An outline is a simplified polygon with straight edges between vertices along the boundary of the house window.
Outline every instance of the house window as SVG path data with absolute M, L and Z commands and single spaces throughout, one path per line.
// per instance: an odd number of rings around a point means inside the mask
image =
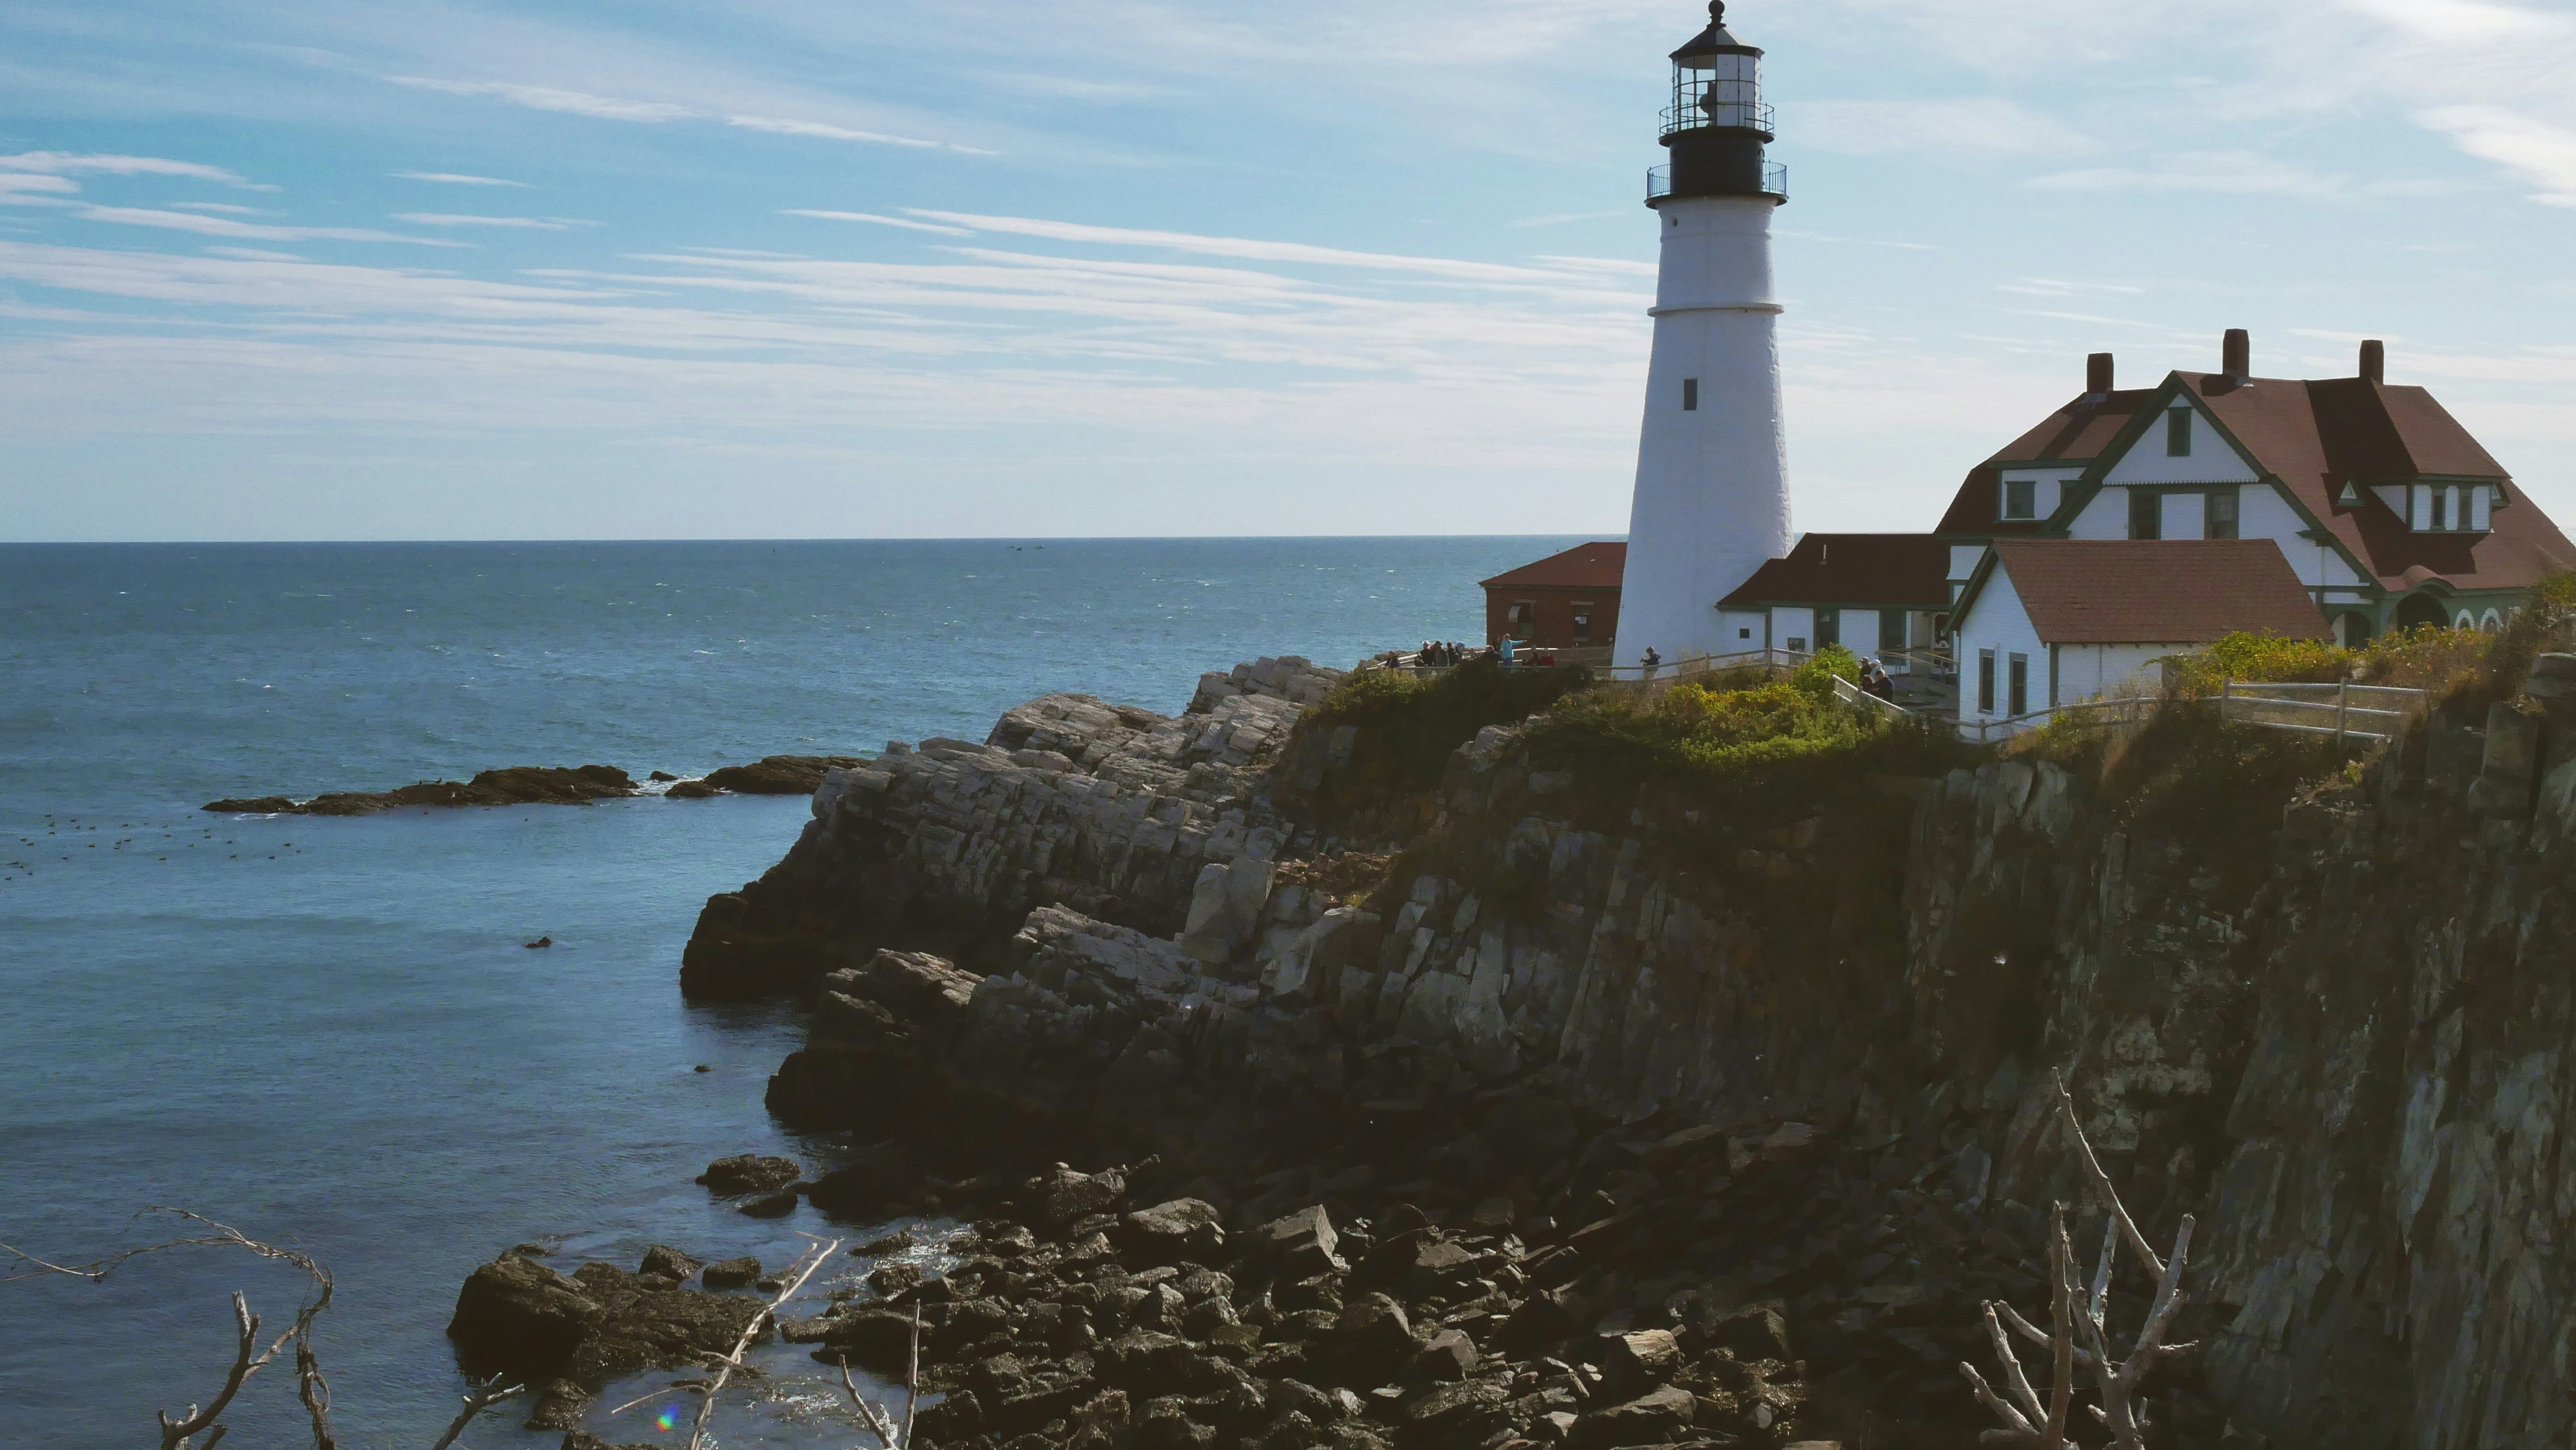
M 1517 601 L 1507 609 L 1506 620 L 1506 629 L 1516 635 L 1528 626 L 1534 614 L 1534 601 Z
M 1817 648 L 1820 650 L 1840 644 L 1840 621 L 1838 609 L 1821 608 L 1816 611 L 1815 622 Z
M 2192 411 L 2188 408 L 2173 408 L 2166 413 L 2166 455 L 2173 457 L 2186 457 L 2192 454 Z
M 2008 714 L 2017 717 L 2028 713 L 2028 656 L 2016 653 L 2008 657 Z
M 2154 540 L 2162 537 L 2162 496 L 2152 491 L 2132 487 L 2128 490 L 2129 512 L 2129 537 L 2134 540 Z
M 2012 520 L 2028 520 L 2036 517 L 2036 480 L 2021 479 L 2004 481 L 2004 518 Z
M 1699 405 L 1699 380 L 1695 378 L 1685 378 L 1682 383 L 1683 410 L 1688 411 L 1696 411 Z
M 1789 637 L 1786 642 L 1787 651 L 1794 654 L 1805 654 L 1808 641 L 1803 637 Z
M 1590 617 L 1592 606 L 1589 602 L 1576 602 L 1573 606 L 1573 636 L 1576 641 L 1587 644 L 1591 637 L 1591 621 Z
M 1993 715 L 1995 706 L 1996 664 L 1995 652 L 1989 649 L 1979 651 L 1977 686 L 1977 709 L 1981 715 Z
M 2203 538 L 2212 539 L 2234 539 L 2239 537 L 2238 510 L 2238 493 L 2234 488 L 2212 491 L 2206 497 Z
M 1749 627 L 1739 627 L 1739 640 L 1749 640 L 1751 636 L 1751 632 Z
M 2437 488 L 2431 491 L 2429 522 L 2428 527 L 2433 530 L 2443 530 L 2449 528 L 2449 490 Z
M 1903 650 L 1907 645 L 1908 613 L 1902 609 L 1881 609 L 1879 613 L 1879 652 L 1883 655 L 1892 650 Z

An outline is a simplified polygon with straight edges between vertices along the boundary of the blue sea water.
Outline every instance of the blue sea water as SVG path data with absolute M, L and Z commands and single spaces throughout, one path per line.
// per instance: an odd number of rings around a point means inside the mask
M 802 1034 L 793 1008 L 682 1003 L 676 962 L 699 903 L 773 863 L 806 817 L 804 801 L 748 798 L 411 813 L 345 820 L 211 816 L 194 808 L 213 797 L 381 788 L 503 765 L 601 763 L 687 775 L 773 753 L 869 753 L 888 739 L 981 735 L 1004 708 L 1056 688 L 1177 711 L 1202 670 L 1279 652 L 1337 664 L 1428 637 L 1482 638 L 1478 579 L 1566 546 L 1572 539 L 1450 539 L 143 546 L 0 546 L 0 1243 L 63 1262 L 177 1235 L 135 1211 L 181 1205 L 323 1260 L 339 1285 L 319 1335 L 342 1433 L 351 1446 L 426 1447 L 453 1414 L 463 1382 L 442 1332 L 458 1285 L 475 1264 L 524 1239 L 560 1238 L 564 1257 L 635 1261 L 650 1243 L 783 1263 L 830 1226 L 809 1213 L 762 1224 L 711 1203 L 690 1178 L 722 1153 L 785 1152 L 826 1167 L 846 1142 L 784 1133 L 760 1107 L 766 1075 Z M 234 1253 L 200 1248 L 134 1261 L 102 1285 L 53 1276 L 0 1284 L 0 1444 L 127 1445 L 151 1435 L 153 1410 L 207 1397 L 231 1351 L 227 1295 L 240 1288 L 275 1329 L 292 1319 L 298 1279 Z M 778 1350 L 775 1379 L 716 1422 L 725 1446 L 849 1444 L 818 1420 L 819 1367 Z M 290 1374 L 274 1368 L 243 1397 L 229 1445 L 298 1444 Z M 561 1436 L 520 1429 L 525 1406 L 504 1406 L 465 1437 L 477 1448 L 553 1446 Z M 681 1442 L 653 1418 L 686 1398 L 664 1395 L 596 1427 L 615 1441 Z

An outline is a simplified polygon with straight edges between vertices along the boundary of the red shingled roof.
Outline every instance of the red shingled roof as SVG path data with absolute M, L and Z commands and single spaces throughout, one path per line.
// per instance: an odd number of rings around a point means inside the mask
M 1997 540 L 1993 562 L 1978 571 L 1955 612 L 1963 621 L 1989 588 L 1995 567 L 2005 572 L 2042 641 L 2053 644 L 2207 643 L 2235 631 L 2310 639 L 2327 637 L 2320 612 L 2277 545 L 2271 540 Z
M 1940 610 L 1949 607 L 1948 546 L 1934 536 L 1922 534 L 1808 534 L 1802 537 L 1787 556 L 1768 561 L 1718 605 L 1723 608 L 1754 608 L 1773 603 L 1872 606 Z
M 2238 385 L 2217 374 L 2175 373 L 2176 379 L 2252 454 L 2260 471 L 2276 476 L 2382 586 L 2400 592 L 2436 575 L 2460 589 L 2524 588 L 2553 572 L 2576 566 L 2576 547 L 2531 500 L 2511 488 L 2508 472 L 2424 388 L 2390 385 L 2358 377 L 2315 380 L 2257 379 Z M 2161 391 L 2160 387 L 2076 399 L 1970 472 L 1935 530 L 1940 536 L 1998 538 L 2045 534 L 2046 520 L 2000 520 L 2000 475 L 2005 465 L 2090 464 Z M 2489 534 L 2415 532 L 2368 491 L 2369 484 L 2402 482 L 2428 476 L 2506 483 L 2510 504 L 2493 512 Z M 2334 501 L 2348 481 L 2363 486 L 2360 504 L 2340 507 Z
M 1624 541 L 1603 541 L 1583 544 L 1481 581 L 1481 587 L 1578 588 L 1617 590 L 1622 583 L 1627 545 Z

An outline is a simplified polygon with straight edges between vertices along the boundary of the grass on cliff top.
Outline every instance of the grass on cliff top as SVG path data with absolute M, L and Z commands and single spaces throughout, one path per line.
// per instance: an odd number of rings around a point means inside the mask
M 1694 677 L 1661 689 L 1597 689 L 1561 701 L 1529 729 L 1532 765 L 1575 773 L 1584 797 L 1625 810 L 1652 788 L 1669 788 L 1687 809 L 1719 809 L 1730 815 L 1767 814 L 1776 807 L 1809 808 L 1837 787 L 1860 785 L 1866 776 L 1940 774 L 1971 757 L 1942 722 L 1900 723 L 1844 705 L 1833 696 L 1833 678 L 1856 679 L 1859 661 L 1840 646 L 1830 646 L 1785 678 L 1756 669 Z
M 1491 657 L 1480 657 L 1430 677 L 1380 668 L 1357 671 L 1308 711 L 1300 728 L 1360 727 L 1364 735 L 1354 766 L 1361 786 L 1369 792 L 1420 792 L 1436 786 L 1450 754 L 1489 725 L 1517 723 L 1594 684 L 1590 671 L 1578 667 L 1504 668 Z

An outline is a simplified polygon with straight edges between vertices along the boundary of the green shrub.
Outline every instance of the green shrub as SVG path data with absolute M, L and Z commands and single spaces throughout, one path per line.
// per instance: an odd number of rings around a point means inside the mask
M 1449 755 L 1488 726 L 1520 722 L 1593 685 L 1591 673 L 1579 667 L 1506 668 L 1490 657 L 1480 657 L 1430 677 L 1381 668 L 1356 672 L 1305 714 L 1299 728 L 1305 731 L 1351 725 L 1361 730 L 1349 776 L 1328 788 L 1329 805 L 1381 805 L 1389 795 L 1425 792 L 1437 784 Z

